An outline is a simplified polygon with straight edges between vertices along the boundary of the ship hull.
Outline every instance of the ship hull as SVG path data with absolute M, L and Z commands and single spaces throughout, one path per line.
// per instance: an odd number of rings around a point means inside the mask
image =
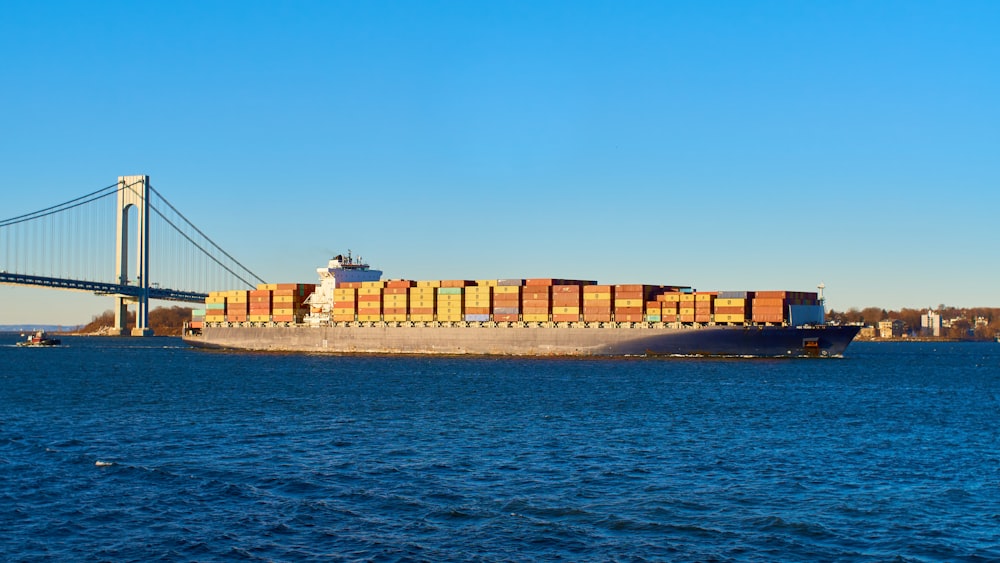
M 806 327 L 778 326 L 733 326 L 709 325 L 677 328 L 666 325 L 646 325 L 590 327 L 578 326 L 551 326 L 515 323 L 497 326 L 490 323 L 449 326 L 372 323 L 355 325 L 340 325 L 316 327 L 296 326 L 207 326 L 198 334 L 185 336 L 185 341 L 196 347 L 260 351 L 347 354 L 417 354 L 543 356 L 710 356 L 733 357 L 841 357 L 859 329 L 855 326 L 828 326 Z

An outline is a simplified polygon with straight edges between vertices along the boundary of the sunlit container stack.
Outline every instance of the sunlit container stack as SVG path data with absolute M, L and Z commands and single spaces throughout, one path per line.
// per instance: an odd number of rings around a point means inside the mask
M 714 310 L 714 305 L 718 292 L 694 292 L 695 298 L 695 311 L 694 322 L 699 323 L 707 323 L 712 321 Z
M 490 320 L 493 304 L 493 288 L 495 285 L 495 281 L 491 283 L 490 280 L 477 280 L 475 286 L 469 286 L 465 288 L 465 297 L 464 320 L 470 322 L 486 322 Z
M 249 301 L 248 290 L 234 290 L 226 292 L 226 318 L 228 322 L 246 322 L 248 319 L 248 309 Z
M 358 298 L 357 321 L 382 321 L 382 293 L 386 282 L 382 281 L 368 281 L 361 282 L 361 286 L 358 290 Z
M 717 323 L 732 323 L 741 324 L 751 320 L 751 306 L 754 296 L 754 292 L 744 291 L 720 291 L 715 301 L 714 314 L 714 321 Z
M 644 318 L 644 308 L 647 302 L 655 297 L 658 287 L 649 285 L 637 284 L 622 284 L 614 286 L 613 299 L 614 322 L 643 322 Z
M 610 285 L 592 285 L 583 288 L 583 320 L 586 322 L 610 322 L 612 319 L 612 314 L 614 291 L 614 286 Z
M 403 280 L 342 282 L 333 290 L 333 305 L 318 303 L 307 309 L 306 300 L 316 289 L 316 284 L 260 284 L 257 289 L 211 292 L 205 301 L 205 307 L 192 314 L 192 329 L 215 323 L 302 323 L 305 313 L 329 315 L 328 320 L 334 322 L 443 322 L 608 323 L 693 323 L 744 324 L 749 322 L 770 324 L 785 323 L 798 313 L 793 306 L 819 305 L 816 293 L 783 291 L 694 291 L 687 287 L 637 284 L 599 285 L 593 281 L 546 278 L 526 279 L 468 280 Z
M 432 281 L 417 281 L 414 287 L 409 288 L 410 308 L 410 320 L 417 322 L 425 322 L 434 321 L 435 313 L 437 306 L 437 291 L 441 285 L 439 280 Z
M 521 298 L 524 279 L 499 279 L 496 286 L 493 289 L 493 317 L 495 322 L 515 322 L 521 320 L 520 318 L 522 303 Z
M 552 304 L 551 295 L 551 290 L 554 280 L 552 279 L 527 279 L 522 289 L 522 320 L 526 322 L 549 322 Z
M 660 322 L 672 323 L 679 321 L 679 306 L 682 293 L 678 291 L 668 291 L 657 296 L 655 300 L 659 303 L 660 313 Z
M 594 282 L 585 282 L 578 284 L 556 285 L 552 287 L 552 320 L 555 322 L 576 322 L 580 321 L 583 309 L 582 304 L 582 297 L 583 285 L 590 284 Z
M 226 306 L 226 301 L 225 292 L 210 292 L 205 302 L 206 308 L 205 322 L 210 323 L 218 323 L 225 322 Z
M 334 303 L 331 313 L 331 320 L 335 322 L 350 322 L 356 319 L 358 308 L 358 291 L 362 282 L 345 282 L 333 290 Z
M 436 292 L 437 296 L 436 313 L 436 320 L 440 322 L 459 322 L 464 320 L 464 288 L 475 285 L 475 282 L 467 280 L 442 280 Z
M 192 309 L 192 319 L 190 324 L 190 328 L 195 329 L 200 329 L 204 327 L 206 314 L 206 309 L 203 308 L 199 309 Z
M 383 320 L 390 322 L 403 322 L 408 320 L 409 310 L 409 290 L 414 287 L 415 282 L 408 280 L 388 280 L 383 291 Z
M 248 320 L 251 322 L 268 322 L 271 320 L 272 304 L 272 293 L 273 289 L 265 285 L 259 285 L 257 289 L 249 291 L 248 298 L 249 303 L 248 308 Z
M 817 293 L 807 292 L 781 291 L 757 291 L 752 301 L 752 321 L 760 323 L 781 323 L 788 319 L 790 305 L 816 305 L 818 301 Z

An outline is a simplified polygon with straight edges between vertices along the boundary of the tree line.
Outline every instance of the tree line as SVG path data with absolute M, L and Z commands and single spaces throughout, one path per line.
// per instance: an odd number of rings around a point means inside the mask
M 156 336 L 178 336 L 182 334 L 184 323 L 191 320 L 192 308 L 188 307 L 175 306 L 171 307 L 158 307 L 149 312 L 149 325 Z M 101 314 L 93 316 L 92 321 L 79 330 L 80 333 L 89 334 L 100 333 L 114 326 L 115 317 L 113 310 L 107 310 Z M 135 327 L 135 313 L 129 310 L 127 324 L 131 327 Z

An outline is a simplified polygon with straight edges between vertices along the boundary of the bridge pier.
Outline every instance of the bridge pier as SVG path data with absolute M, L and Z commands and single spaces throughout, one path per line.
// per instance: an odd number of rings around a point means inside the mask
M 136 314 L 136 326 L 131 332 L 131 336 L 152 336 L 153 332 L 148 323 L 149 303 L 149 223 L 148 218 L 150 185 L 149 176 L 144 175 L 118 176 L 118 195 L 116 267 L 115 275 L 120 285 L 129 285 L 128 270 L 128 257 L 129 209 L 134 205 L 138 212 L 136 262 L 136 280 L 141 291 L 137 299 L 119 295 L 116 299 L 115 318 L 117 330 L 120 336 L 127 333 L 127 305 L 131 300 L 138 303 Z

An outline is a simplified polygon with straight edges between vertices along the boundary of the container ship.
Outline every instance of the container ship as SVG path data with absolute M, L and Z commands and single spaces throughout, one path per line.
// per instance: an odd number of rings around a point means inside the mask
M 686 286 L 638 284 L 604 285 L 594 281 L 545 278 L 478 280 L 382 280 L 382 272 L 349 255 L 336 255 L 325 267 L 318 268 L 319 283 L 261 284 L 254 290 L 210 292 L 203 308 L 195 309 L 183 339 L 196 347 L 283 352 L 362 354 L 402 354 L 566 356 L 842 357 L 860 327 L 826 325 L 822 295 L 812 292 L 784 291 L 698 291 Z

